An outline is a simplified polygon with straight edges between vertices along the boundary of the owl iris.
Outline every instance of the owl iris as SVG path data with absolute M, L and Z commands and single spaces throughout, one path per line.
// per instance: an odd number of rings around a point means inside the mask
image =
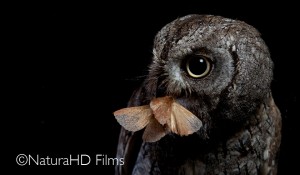
M 197 55 L 193 55 L 188 58 L 186 64 L 186 70 L 188 74 L 189 75 L 194 78 L 200 78 L 204 77 L 209 74 L 209 73 L 211 69 L 211 65 L 207 58 L 203 56 Z

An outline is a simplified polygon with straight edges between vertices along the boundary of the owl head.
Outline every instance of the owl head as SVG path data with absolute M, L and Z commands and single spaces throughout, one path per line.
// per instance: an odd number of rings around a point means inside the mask
M 149 73 L 144 86 L 148 102 L 153 98 L 167 95 L 173 97 L 176 101 L 196 115 L 202 121 L 203 126 L 198 133 L 202 138 L 208 138 L 213 128 L 225 128 L 224 125 L 237 126 L 251 118 L 259 106 L 270 92 L 270 85 L 272 78 L 272 68 L 273 66 L 268 49 L 261 37 L 259 32 L 253 27 L 241 21 L 224 18 L 219 16 L 201 15 L 189 15 L 175 20 L 162 28 L 155 37 L 153 52 L 153 60 L 149 68 Z

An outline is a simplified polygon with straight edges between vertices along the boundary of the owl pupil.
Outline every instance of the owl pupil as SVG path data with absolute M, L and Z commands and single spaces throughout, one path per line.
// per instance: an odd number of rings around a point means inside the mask
M 207 58 L 201 56 L 195 55 L 197 56 L 192 56 L 187 60 L 186 67 L 187 72 L 191 77 L 196 78 L 200 78 L 205 76 L 209 73 L 210 69 L 210 62 L 208 62 Z
M 205 72 L 205 71 L 207 67 L 206 62 L 205 63 L 204 59 L 200 58 L 193 58 L 195 59 L 191 59 L 189 64 L 189 68 L 192 73 L 196 75 L 200 75 Z

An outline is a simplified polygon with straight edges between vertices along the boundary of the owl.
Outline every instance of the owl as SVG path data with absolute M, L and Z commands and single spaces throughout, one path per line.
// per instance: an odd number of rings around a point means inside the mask
M 163 27 L 154 38 L 153 59 L 149 67 L 149 73 L 141 85 L 133 94 L 127 107 L 135 107 L 149 105 L 154 112 L 153 103 L 157 103 L 157 99 L 165 97 L 171 98 L 173 103 L 190 112 L 196 120 L 189 120 L 192 127 L 193 122 L 198 122 L 196 129 L 190 133 L 181 135 L 176 132 L 176 128 L 182 128 L 183 122 L 176 120 L 175 125 L 157 125 L 164 129 L 169 128 L 168 132 L 149 142 L 142 139 L 147 129 L 143 129 L 134 132 L 121 128 L 117 152 L 117 158 L 124 158 L 124 165 L 119 165 L 115 167 L 116 174 L 135 174 L 139 175 L 156 174 L 195 174 L 199 175 L 212 174 L 276 174 L 278 155 L 281 139 L 281 115 L 273 99 L 270 87 L 273 74 L 273 63 L 266 45 L 255 28 L 241 21 L 225 18 L 220 16 L 204 15 L 189 15 L 177 19 Z M 160 103 L 167 103 L 165 99 Z M 173 111 L 174 116 L 178 115 Z

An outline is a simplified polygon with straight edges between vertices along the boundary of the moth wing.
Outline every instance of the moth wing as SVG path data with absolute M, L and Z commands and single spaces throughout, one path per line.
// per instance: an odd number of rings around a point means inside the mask
M 148 104 L 143 106 L 131 107 L 125 108 L 118 110 L 113 113 L 115 117 L 119 124 L 123 126 L 126 130 L 132 131 L 134 132 L 143 129 L 149 122 L 152 115 L 152 112 Z
M 166 135 L 165 129 L 163 127 L 156 119 L 152 117 L 150 120 L 149 124 L 146 127 L 142 137 L 145 142 L 155 142 L 159 140 Z
M 154 116 L 161 125 L 165 125 L 170 118 L 171 114 L 171 107 L 173 100 L 174 99 L 168 96 L 167 96 L 165 97 L 156 98 L 150 101 L 150 107 L 153 111 Z
M 171 117 L 169 123 L 168 121 L 168 125 L 171 131 L 172 132 L 182 136 L 184 135 L 186 136 L 191 134 L 197 131 L 202 127 L 202 123 L 200 119 L 198 118 L 188 110 L 181 105 L 174 101 L 172 105 Z

